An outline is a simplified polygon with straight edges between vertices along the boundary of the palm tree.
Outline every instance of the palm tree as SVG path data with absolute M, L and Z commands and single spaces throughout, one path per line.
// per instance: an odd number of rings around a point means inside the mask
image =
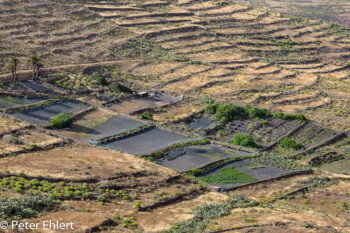
M 36 67 L 39 60 L 38 56 L 34 54 L 33 53 L 29 60 L 29 62 L 31 65 L 33 69 L 33 74 L 32 79 L 34 82 L 36 75 Z
M 16 57 L 12 57 L 11 61 L 9 66 L 12 74 L 12 83 L 15 83 L 17 81 L 16 78 L 17 67 L 19 63 L 19 59 Z
M 40 58 L 35 54 L 32 54 L 32 55 L 29 60 L 29 62 L 31 65 L 33 69 L 33 74 L 32 79 L 34 82 L 37 78 L 38 80 L 39 72 L 40 68 L 44 65 L 40 62 Z

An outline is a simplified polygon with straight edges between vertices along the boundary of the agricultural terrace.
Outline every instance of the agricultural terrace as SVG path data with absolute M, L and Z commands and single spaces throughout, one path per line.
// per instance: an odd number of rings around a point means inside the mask
M 296 18 L 270 10 L 226 1 L 205 2 L 188 0 L 170 1 L 47 1 L 29 2 L 4 0 L 0 2 L 0 110 L 0 221 L 29 219 L 34 222 L 44 219 L 59 219 L 63 222 L 74 221 L 78 232 L 148 232 L 163 231 L 171 233 L 196 232 L 264 231 L 269 232 L 347 232 L 349 227 L 349 137 L 350 133 L 349 32 L 346 28 L 319 20 Z M 38 79 L 32 72 L 37 69 Z M 210 192 L 211 189 L 227 193 Z M 274 1 L 265 0 L 266 5 Z M 302 5 L 313 5 L 303 1 Z

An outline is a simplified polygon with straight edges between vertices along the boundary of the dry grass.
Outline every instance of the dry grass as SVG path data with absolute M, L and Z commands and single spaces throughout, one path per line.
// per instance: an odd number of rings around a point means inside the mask
M 0 160 L 0 172 L 9 171 L 16 173 L 23 172 L 29 175 L 37 176 L 39 175 L 66 178 L 87 178 L 91 177 L 102 178 L 106 178 L 114 175 L 120 172 L 130 172 L 146 170 L 151 170 L 157 172 L 174 174 L 173 171 L 163 167 L 158 166 L 145 160 L 131 155 L 97 147 L 86 145 L 82 145 L 77 144 L 63 147 L 59 147 L 52 150 L 21 154 L 14 157 L 10 157 Z

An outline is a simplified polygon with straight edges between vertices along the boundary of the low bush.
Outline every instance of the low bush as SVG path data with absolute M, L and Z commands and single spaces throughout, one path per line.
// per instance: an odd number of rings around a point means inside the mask
M 306 180 L 302 181 L 297 181 L 297 186 L 300 187 L 308 187 L 308 189 L 313 190 L 319 188 L 323 188 L 337 183 L 337 181 L 325 176 L 321 176 L 323 177 L 311 177 Z
M 235 208 L 241 208 L 245 207 L 254 206 L 258 205 L 258 202 L 252 199 L 246 198 L 244 195 L 240 194 L 234 194 L 233 196 L 232 194 L 227 202 L 227 203 L 232 209 Z
M 153 120 L 153 114 L 150 112 L 147 111 L 143 112 L 144 113 L 138 115 L 139 119 L 152 120 Z
M 170 230 L 164 231 L 164 233 L 185 233 L 183 232 L 189 233 L 193 233 L 204 232 L 204 231 L 209 223 L 209 221 L 205 219 L 206 220 L 193 219 L 189 219 L 172 225 Z
M 280 145 L 284 148 L 290 149 L 299 150 L 303 148 L 303 145 L 300 144 L 293 140 L 293 139 L 286 137 L 287 138 L 283 138 L 280 142 Z
M 208 204 L 206 203 L 200 206 L 196 206 L 192 211 L 193 214 L 202 218 L 209 219 L 216 219 L 225 216 L 229 215 L 231 212 L 231 208 L 225 203 L 218 203 Z
M 270 116 L 270 112 L 266 109 L 262 109 L 254 107 L 247 105 L 244 107 L 233 104 L 225 104 L 216 102 L 211 104 L 207 105 L 204 111 L 207 114 L 215 114 L 215 119 L 220 122 L 230 121 L 234 120 L 238 120 L 244 115 L 248 116 L 251 118 L 259 118 L 266 117 Z
M 53 127 L 58 128 L 63 128 L 67 127 L 72 124 L 73 119 L 69 113 L 63 112 L 58 114 L 57 114 L 51 122 Z
M 301 122 L 305 122 L 307 120 L 305 116 L 302 114 L 301 113 L 297 114 L 285 114 L 281 112 L 277 112 L 272 115 L 276 118 L 279 118 L 285 120 L 297 120 Z
M 253 138 L 249 135 L 245 133 L 238 133 L 236 134 L 235 134 L 230 142 L 231 143 L 235 145 L 246 147 L 254 148 L 258 148 L 259 147 L 255 142 Z
M 45 214 L 44 210 L 51 207 L 57 206 L 60 202 L 55 201 L 51 198 L 47 196 L 39 195 L 33 196 L 26 196 L 22 198 L 13 197 L 9 198 L 4 198 L 0 199 L 0 216 L 4 216 L 12 218 L 17 219 L 31 218 L 38 217 Z
M 246 114 L 251 118 L 259 118 L 266 117 L 270 116 L 270 112 L 266 109 L 262 109 L 254 107 L 249 106 L 251 105 L 246 105 L 245 109 L 244 109 Z
M 12 144 L 17 144 L 15 145 L 21 144 L 23 143 L 19 140 L 19 139 L 12 135 L 4 135 L 2 139 L 7 143 Z

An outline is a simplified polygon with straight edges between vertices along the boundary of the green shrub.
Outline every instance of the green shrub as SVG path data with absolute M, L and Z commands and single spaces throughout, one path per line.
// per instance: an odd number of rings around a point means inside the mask
M 298 150 L 303 148 L 303 146 L 292 139 L 287 137 L 285 138 L 284 138 L 280 141 L 280 145 L 284 148 Z
M 204 232 L 204 231 L 209 223 L 209 221 L 205 219 L 204 220 L 194 219 L 189 219 L 172 225 L 170 230 L 166 231 L 168 233 L 193 233 Z
M 26 196 L 22 198 L 13 197 L 9 198 L 4 198 L 0 199 L 0 216 L 5 216 L 16 219 L 33 218 L 38 217 L 45 214 L 44 210 L 47 208 L 53 207 L 59 204 L 59 202 L 53 201 L 53 199 L 47 196 L 36 195 L 34 196 Z
M 249 223 L 253 223 L 257 221 L 253 218 L 251 217 L 247 217 L 249 218 L 245 219 L 245 222 Z
M 216 219 L 225 216 L 230 215 L 231 211 L 231 208 L 225 203 L 218 203 L 208 204 L 206 203 L 200 206 L 196 206 L 192 211 L 192 213 L 199 217 L 207 219 Z
M 281 112 L 277 112 L 272 115 L 276 118 L 279 118 L 285 120 L 297 120 L 301 122 L 303 122 L 307 120 L 305 116 L 302 114 L 294 114 L 296 115 L 290 114 L 285 114 Z
M 266 117 L 270 115 L 270 112 L 266 109 L 261 109 L 254 107 L 249 106 L 251 105 L 246 105 L 245 110 L 246 114 L 251 118 L 259 118 Z
M 98 198 L 97 196 L 97 201 L 100 202 L 105 203 L 106 202 L 106 198 L 101 196 L 99 196 Z
M 143 112 L 143 113 L 138 115 L 139 119 L 152 120 L 153 120 L 153 114 L 147 111 Z
M 140 208 L 141 207 L 141 203 L 137 202 L 136 201 L 135 206 L 136 208 Z
M 205 114 L 215 114 L 219 105 L 221 104 L 218 103 L 215 103 L 207 105 L 204 111 Z
M 235 134 L 230 142 L 231 143 L 235 145 L 243 146 L 244 147 L 257 148 L 259 147 L 255 142 L 253 138 L 249 135 L 245 133 L 238 133 L 236 134 Z
M 128 224 L 132 222 L 130 219 L 126 218 L 123 220 L 123 223 Z
M 250 117 L 251 118 L 260 118 L 270 116 L 270 112 L 266 109 L 262 109 L 254 107 L 247 105 L 244 107 L 239 106 L 234 104 L 224 104 L 216 102 L 216 103 L 211 104 L 207 105 L 204 111 L 207 114 L 215 114 L 215 119 L 220 122 L 230 121 L 234 120 L 238 120 L 240 119 L 242 115 L 246 115 Z
M 241 194 L 231 195 L 229 201 L 228 199 L 227 203 L 232 209 L 235 208 L 240 208 L 245 207 L 254 206 L 258 205 L 258 202 L 252 199 L 247 198 L 243 195 Z
M 57 114 L 52 121 L 52 125 L 56 128 L 63 128 L 67 127 L 72 123 L 73 119 L 69 113 L 62 112 L 62 113 Z
M 267 120 L 262 120 L 261 123 L 265 128 L 268 124 L 270 122 Z

